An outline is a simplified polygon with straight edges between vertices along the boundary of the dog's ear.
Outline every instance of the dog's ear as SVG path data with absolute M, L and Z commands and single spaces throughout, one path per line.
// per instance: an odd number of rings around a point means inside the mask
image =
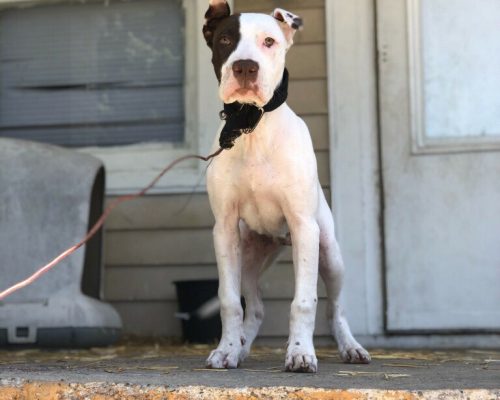
M 209 0 L 209 7 L 205 14 L 205 22 L 203 28 L 203 34 L 208 46 L 212 49 L 213 40 L 213 36 L 216 29 L 219 24 L 222 20 L 230 15 L 230 8 L 226 0 Z
M 290 12 L 280 8 L 276 8 L 273 12 L 272 15 L 275 19 L 279 21 L 280 26 L 283 31 L 288 42 L 290 47 L 293 43 L 293 38 L 297 30 L 302 29 L 303 25 L 303 21 L 301 17 Z

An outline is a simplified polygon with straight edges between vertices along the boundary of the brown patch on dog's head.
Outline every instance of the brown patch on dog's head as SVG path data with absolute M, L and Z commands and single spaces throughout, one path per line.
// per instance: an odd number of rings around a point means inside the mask
M 228 4 L 225 0 L 209 0 L 209 7 L 205 14 L 205 23 L 203 27 L 203 34 L 208 46 L 212 49 L 214 35 L 216 30 L 218 26 L 225 18 L 229 17 L 231 13 L 230 8 Z
M 211 0 L 209 8 L 205 15 L 205 23 L 203 27 L 203 32 L 207 45 L 212 49 L 212 63 L 219 83 L 221 79 L 221 72 L 222 66 L 231 54 L 236 48 L 240 39 L 240 22 L 239 20 L 240 14 L 230 15 L 230 9 L 228 4 L 223 0 Z

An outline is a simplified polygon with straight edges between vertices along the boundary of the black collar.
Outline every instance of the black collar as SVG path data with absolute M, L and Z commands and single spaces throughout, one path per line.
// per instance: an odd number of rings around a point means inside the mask
M 228 149 L 232 148 L 236 139 L 244 133 L 247 134 L 253 132 L 257 126 L 265 112 L 270 112 L 276 109 L 286 101 L 288 93 L 288 72 L 285 67 L 280 85 L 276 89 L 270 101 L 263 107 L 259 107 L 249 104 L 243 104 L 236 102 L 228 104 L 224 103 L 224 110 L 220 112 L 220 117 L 226 122 L 221 132 L 219 140 L 220 147 L 224 149 Z

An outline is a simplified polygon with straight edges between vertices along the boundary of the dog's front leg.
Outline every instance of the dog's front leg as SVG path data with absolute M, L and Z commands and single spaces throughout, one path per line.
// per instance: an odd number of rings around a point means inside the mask
M 295 292 L 290 315 L 290 331 L 285 366 L 286 370 L 300 372 L 317 372 L 317 363 L 313 342 L 313 335 L 315 323 L 317 300 L 318 261 L 319 247 L 319 226 L 314 218 L 297 218 L 291 223 L 289 222 L 292 240 L 295 277 Z
M 226 215 L 222 220 L 217 220 L 213 232 L 219 279 L 219 297 L 221 305 L 222 335 L 221 340 L 217 348 L 212 351 L 206 362 L 208 368 L 237 368 L 240 354 L 244 342 L 243 331 L 243 312 L 240 299 L 241 285 L 241 261 L 240 238 L 237 215 L 230 216 Z

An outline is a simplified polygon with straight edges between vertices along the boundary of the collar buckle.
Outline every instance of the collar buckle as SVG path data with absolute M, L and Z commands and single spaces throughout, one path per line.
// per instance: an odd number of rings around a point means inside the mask
M 260 115 L 257 118 L 254 125 L 252 127 L 244 128 L 240 130 L 243 134 L 249 134 L 253 132 L 255 130 L 263 116 L 265 112 L 264 108 L 262 107 L 258 107 L 256 108 L 260 111 Z

